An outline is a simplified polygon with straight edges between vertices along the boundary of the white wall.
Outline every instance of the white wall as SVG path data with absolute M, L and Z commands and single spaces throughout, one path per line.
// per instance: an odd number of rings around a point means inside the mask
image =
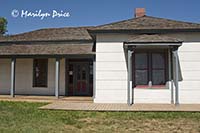
M 180 103 L 200 103 L 200 42 L 186 42 L 180 47 L 179 52 L 179 56 L 181 67 L 183 77 L 183 81 L 181 82 L 180 83 Z
M 99 103 L 127 103 L 127 73 L 126 60 L 122 42 L 105 42 L 99 40 L 103 39 L 104 38 L 98 38 L 99 41 L 98 41 L 96 45 L 96 87 L 95 96 L 94 102 Z
M 125 55 L 124 53 L 123 42 L 128 40 L 127 39 L 131 36 L 127 34 L 98 34 L 96 44 L 96 91 L 95 102 L 100 103 L 127 103 L 127 67 Z M 184 41 L 183 45 L 180 47 L 179 52 L 180 62 L 184 81 L 180 82 L 180 103 L 200 103 L 200 43 L 200 33 L 180 33 L 178 34 L 166 34 L 169 36 L 181 39 Z M 134 103 L 171 103 L 171 93 L 170 88 L 166 89 L 141 89 L 137 88 L 139 89 L 134 89 Z
M 48 87 L 32 87 L 33 83 L 33 59 L 17 59 L 16 62 L 16 84 L 16 94 L 20 94 L 41 95 L 54 95 L 55 93 L 55 59 L 48 59 Z M 10 94 L 10 64 L 11 60 L 9 59 L 0 59 L 0 94 Z M 60 69 L 60 95 L 64 95 L 65 93 L 65 60 L 63 59 L 61 60 Z

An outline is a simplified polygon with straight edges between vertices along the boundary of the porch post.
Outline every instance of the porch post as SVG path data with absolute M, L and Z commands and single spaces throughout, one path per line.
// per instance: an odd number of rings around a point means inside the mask
M 174 52 L 173 50 L 173 54 L 174 58 L 173 57 L 174 61 L 174 69 L 176 70 L 173 71 L 174 75 L 174 79 L 173 77 L 174 80 L 175 88 L 175 105 L 178 105 L 179 103 L 179 83 L 178 82 L 179 78 L 179 74 L 178 59 L 178 52 L 177 48 Z
M 10 93 L 11 97 L 15 97 L 15 68 L 16 62 L 16 58 L 12 58 L 11 61 L 11 88 Z
M 58 58 L 56 58 L 56 62 L 55 75 L 55 94 L 56 98 L 59 98 L 59 84 L 60 70 L 60 59 Z
M 94 56 L 93 63 L 93 100 L 96 96 L 96 60 Z
M 171 104 L 174 104 L 174 92 L 173 81 L 172 68 L 172 61 L 171 52 L 172 52 L 170 48 L 168 52 L 168 56 L 169 60 L 168 58 L 169 66 L 169 87 L 171 90 Z
M 132 95 L 133 97 L 132 83 L 132 53 L 134 52 L 128 49 L 128 105 L 132 105 L 133 103 L 133 98 Z

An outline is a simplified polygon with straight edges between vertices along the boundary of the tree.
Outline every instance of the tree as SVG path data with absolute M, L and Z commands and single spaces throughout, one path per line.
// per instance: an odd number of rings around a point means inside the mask
M 7 20 L 5 18 L 1 17 L 0 18 L 0 35 L 4 35 L 7 31 Z

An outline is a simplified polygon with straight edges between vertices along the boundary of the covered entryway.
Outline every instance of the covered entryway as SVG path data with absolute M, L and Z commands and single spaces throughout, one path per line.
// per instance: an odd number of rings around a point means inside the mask
M 143 35 L 136 35 L 130 38 L 130 41 L 124 42 L 127 53 L 127 58 L 128 80 L 128 104 L 139 103 L 166 103 L 179 104 L 179 86 L 177 82 L 182 81 L 182 77 L 180 67 L 178 56 L 178 48 L 182 45 L 182 41 L 177 39 L 162 35 L 153 34 L 147 34 Z
M 89 73 L 90 62 L 93 66 L 93 63 L 95 55 L 93 52 L 93 43 L 88 43 L 70 42 L 57 42 L 56 44 L 52 44 L 48 42 L 41 44 L 36 41 L 33 45 L 30 41 L 30 44 L 11 44 L 8 46 L 2 45 L 1 47 L 0 62 L 1 66 L 0 77 L 1 81 L 0 90 L 0 95 L 9 95 L 14 98 L 16 95 L 53 96 L 59 98 L 64 96 L 68 96 L 68 83 L 69 79 L 66 75 L 67 71 L 66 66 L 69 66 L 68 62 L 76 59 L 74 66 L 76 76 L 72 79 L 72 83 L 76 81 L 75 92 L 71 95 L 88 96 L 92 96 L 92 95 L 93 79 L 89 81 L 89 78 L 94 78 Z M 82 64 L 83 59 L 88 59 L 91 61 L 89 62 L 85 60 Z M 79 72 L 80 77 L 77 77 Z M 82 60 L 78 61 L 77 59 Z

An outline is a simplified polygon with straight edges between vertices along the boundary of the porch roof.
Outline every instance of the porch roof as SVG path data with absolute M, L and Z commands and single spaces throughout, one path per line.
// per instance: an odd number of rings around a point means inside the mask
M 88 40 L 92 41 L 92 39 L 87 30 L 88 29 L 93 27 L 65 27 L 63 28 L 50 28 L 37 30 L 23 33 L 14 35 L 4 36 L 0 36 L 0 42 L 11 42 L 32 41 L 76 41 Z
M 1 57 L 3 55 L 61 55 L 78 54 L 93 54 L 93 44 L 91 43 L 75 44 L 77 43 L 67 44 L 21 44 L 21 43 L 19 44 L 1 45 L 0 46 L 0 53 Z
M 181 40 L 176 38 L 165 36 L 167 35 L 155 34 L 144 34 L 140 35 L 134 35 L 129 38 L 127 42 L 124 43 L 180 43 L 184 41 Z

